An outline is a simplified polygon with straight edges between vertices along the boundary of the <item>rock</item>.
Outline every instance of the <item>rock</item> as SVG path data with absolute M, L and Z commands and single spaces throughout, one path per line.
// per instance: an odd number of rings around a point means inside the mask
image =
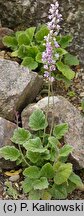
M 5 146 L 8 145 L 12 145 L 12 143 L 10 139 L 12 137 L 14 130 L 16 127 L 16 125 L 15 124 L 0 117 L 0 148 Z M 14 169 L 12 168 L 16 167 L 15 162 L 12 162 L 8 160 L 4 160 L 0 155 L 0 170 L 1 168 L 6 169 Z
M 49 4 L 52 3 L 52 0 L 46 0 L 48 1 L 42 0 L 24 0 L 7 0 L 3 0 L 3 2 L 0 0 L 0 17 L 2 26 L 6 26 L 12 28 L 22 25 L 21 26 L 27 27 L 33 25 L 35 25 L 43 21 L 45 22 L 47 15 L 48 10 L 49 8 Z M 3 16 L 2 14 L 3 11 Z
M 14 121 L 14 115 L 15 117 L 14 111 L 16 110 L 20 112 L 21 112 L 24 107 L 35 99 L 35 98 L 42 86 L 43 80 L 42 76 L 40 76 L 36 73 L 35 72 L 31 72 L 26 68 L 21 66 L 20 67 L 18 63 L 8 60 L 1 59 L 0 62 L 0 116 L 5 118 L 11 121 Z
M 84 92 L 81 92 L 80 95 L 80 97 L 84 97 Z
M 63 15 L 62 32 L 66 34 L 67 34 L 67 33 L 72 35 L 73 37 L 73 39 L 70 49 L 71 52 L 79 57 L 80 62 L 83 66 L 83 72 L 84 70 L 84 51 L 83 53 L 84 45 L 84 0 L 67 0 L 69 1 L 65 0 L 57 0 L 59 1 L 61 14 Z
M 0 59 L 4 59 L 5 57 L 5 51 L 3 50 L 1 51 L 0 52 Z
M 3 37 L 7 35 L 13 35 L 14 31 L 13 33 L 13 30 L 10 29 L 5 27 L 0 27 L 0 49 L 4 49 L 5 46 L 4 45 L 2 41 Z
M 20 177 L 18 173 L 17 175 L 12 175 L 14 176 L 9 177 L 9 181 L 14 182 L 18 181 Z
M 84 120 L 80 113 L 68 100 L 61 96 L 55 96 L 54 99 L 54 120 L 55 124 L 64 123 L 64 122 L 68 123 L 69 127 L 69 129 L 68 133 L 65 134 L 64 139 L 65 143 L 67 143 L 73 146 L 74 149 L 72 154 L 70 158 L 73 164 L 75 169 L 77 169 L 84 168 Z M 40 108 L 41 109 L 45 112 L 47 109 L 48 98 L 46 97 L 45 97 L 35 104 L 32 104 L 28 106 L 23 110 L 22 115 L 22 124 L 24 128 L 29 129 L 28 126 L 28 120 L 30 115 L 36 108 Z M 52 114 L 53 106 L 52 97 L 50 97 L 50 101 L 48 117 L 49 126 L 50 128 L 52 118 Z

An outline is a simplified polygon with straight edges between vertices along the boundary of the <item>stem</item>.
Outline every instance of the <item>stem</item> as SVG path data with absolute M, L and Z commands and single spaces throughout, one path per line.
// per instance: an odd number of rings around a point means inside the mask
M 19 149 L 23 160 L 27 166 L 30 166 L 26 160 L 22 152 L 20 145 L 18 144 Z
M 50 93 L 50 90 L 51 84 L 49 80 L 48 85 L 48 102 L 46 114 L 46 121 L 48 118 L 49 106 Z M 46 129 L 47 128 L 44 128 L 43 141 L 44 142 L 45 135 Z
M 26 160 L 22 152 L 20 145 L 18 143 L 19 150 L 21 154 L 23 160 L 27 166 L 30 166 Z M 16 117 L 17 127 L 18 130 L 18 122 L 19 124 L 18 119 L 18 115 L 16 113 Z
M 54 98 L 53 85 L 51 81 L 51 90 L 52 94 L 53 104 L 52 117 L 52 121 L 51 125 L 50 136 L 51 136 L 53 130 L 54 122 Z

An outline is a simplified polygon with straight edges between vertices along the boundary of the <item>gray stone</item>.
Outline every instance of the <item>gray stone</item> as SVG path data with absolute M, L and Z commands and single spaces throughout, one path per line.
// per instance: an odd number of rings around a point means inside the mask
M 14 130 L 16 127 L 16 125 L 15 124 L 0 117 L 0 148 L 8 145 L 12 145 L 12 143 L 10 139 L 12 137 Z M 1 168 L 6 169 L 11 169 L 15 167 L 15 165 L 16 167 L 15 162 L 12 162 L 8 160 L 4 160 L 0 155 L 0 170 Z
M 66 122 L 69 126 L 69 130 L 68 133 L 65 134 L 64 139 L 65 143 L 72 145 L 74 149 L 72 154 L 70 158 L 73 164 L 75 169 L 77 169 L 84 168 L 84 120 L 80 113 L 68 100 L 61 96 L 55 96 L 54 99 L 54 110 L 53 111 L 53 107 L 52 97 L 50 97 L 50 101 L 49 108 L 48 117 L 49 127 L 50 127 L 52 119 L 52 109 L 54 114 L 54 123 L 57 124 Z M 25 108 L 22 113 L 22 123 L 24 128 L 29 129 L 28 126 L 28 120 L 30 115 L 36 108 L 40 108 L 41 109 L 45 112 L 47 111 L 47 107 L 48 99 L 49 98 L 45 97 L 35 104 L 32 104 Z
M 49 4 L 52 3 L 52 0 L 46 0 L 48 1 L 42 0 L 9 0 L 0 0 L 0 17 L 2 25 L 2 26 L 6 26 L 12 28 L 16 27 L 20 25 L 26 27 L 30 26 L 31 25 L 36 25 L 42 21 L 42 22 L 46 20 L 47 16 L 47 13 L 49 8 Z
M 17 175 L 14 175 L 10 177 L 9 176 L 9 181 L 14 182 L 18 181 L 20 177 L 19 174 L 15 174 Z
M 20 67 L 18 63 L 8 60 L 1 59 L 0 62 L 0 116 L 5 118 L 11 121 L 14 121 L 14 111 L 16 110 L 20 112 L 21 112 L 24 107 L 28 104 L 34 100 L 39 91 L 42 86 L 43 80 L 42 76 L 39 76 L 37 73 L 29 71 L 28 68 L 26 68 L 21 66 Z
M 72 34 L 73 38 L 73 41 L 71 45 L 70 50 L 73 54 L 76 54 L 79 58 L 80 62 L 84 67 L 84 51 L 83 53 L 84 47 L 84 0 L 61 0 L 61 1 L 59 0 L 60 8 L 61 12 L 63 16 L 62 32 L 66 34 L 68 34 L 66 33 Z

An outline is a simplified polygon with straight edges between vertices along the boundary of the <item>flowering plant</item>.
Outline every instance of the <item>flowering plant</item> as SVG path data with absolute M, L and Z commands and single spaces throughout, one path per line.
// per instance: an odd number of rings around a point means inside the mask
M 12 36 L 5 36 L 3 39 L 4 46 L 5 45 L 13 50 L 12 54 L 11 52 L 11 57 L 18 57 L 22 60 L 21 64 L 27 67 L 31 70 L 38 71 L 40 75 L 41 74 L 44 74 L 44 77 L 50 78 L 52 82 L 55 79 L 62 80 L 66 82 L 70 82 L 74 77 L 75 73 L 70 67 L 74 66 L 79 64 L 78 58 L 72 55 L 67 51 L 66 52 L 66 48 L 72 40 L 72 36 L 70 35 L 63 36 L 59 34 L 60 28 L 61 28 L 59 24 L 62 19 L 62 15 L 59 12 L 59 5 L 57 1 L 56 0 L 55 4 L 51 4 L 48 17 L 50 21 L 46 24 L 41 25 L 38 27 L 31 27 L 23 31 L 18 31 Z
M 18 165 L 22 167 L 23 167 L 23 176 L 22 189 L 27 196 L 28 194 L 28 199 L 35 199 L 37 200 L 42 199 L 47 200 L 52 198 L 53 199 L 63 199 L 67 198 L 67 195 L 77 188 L 83 188 L 83 184 L 79 176 L 78 176 L 74 173 L 73 168 L 71 163 L 67 162 L 67 158 L 69 154 L 73 151 L 73 147 L 68 144 L 64 144 L 66 145 L 62 146 L 61 141 L 61 139 L 68 130 L 68 125 L 65 123 L 57 125 L 54 126 L 51 136 L 46 132 L 44 137 L 44 129 L 46 129 L 48 125 L 48 123 L 44 114 L 42 110 L 36 109 L 31 115 L 29 119 L 29 126 L 31 129 L 31 133 L 23 128 L 19 128 L 15 129 L 13 136 L 11 139 L 12 143 L 13 141 L 13 146 L 7 146 L 0 148 L 0 156 L 1 156 L 7 160 L 16 161 L 17 167 Z M 15 192 L 14 190 L 14 194 L 16 194 Z
M 22 128 L 17 127 L 17 128 L 14 132 L 13 136 L 11 140 L 14 146 L 6 146 L 0 149 L 0 155 L 7 160 L 16 161 L 16 165 L 23 165 L 23 173 L 24 179 L 22 183 L 22 187 L 24 192 L 28 195 L 28 199 L 44 199 L 44 200 L 53 198 L 58 199 L 63 199 L 67 198 L 68 193 L 70 193 L 75 189 L 84 187 L 80 177 L 75 174 L 73 170 L 72 164 L 67 162 L 68 155 L 73 151 L 73 147 L 68 144 L 62 145 L 61 140 L 65 134 L 68 130 L 68 125 L 65 123 L 57 125 L 54 125 L 54 119 L 52 115 L 52 121 L 51 128 L 47 134 L 48 123 L 47 118 L 48 114 L 48 110 L 45 116 L 42 110 L 36 109 L 31 115 L 29 119 L 29 125 L 31 132 Z M 62 37 L 58 35 L 60 28 L 59 22 L 62 20 L 62 15 L 58 12 L 59 5 L 56 0 L 55 4 L 51 4 L 49 12 L 49 16 L 50 22 L 47 23 L 47 26 L 43 25 L 35 34 L 35 29 L 33 26 L 25 31 L 16 33 L 16 37 L 10 37 L 8 36 L 4 38 L 4 43 L 10 47 L 15 50 L 12 54 L 23 58 L 22 64 L 29 67 L 30 69 L 34 69 L 38 67 L 39 63 L 41 67 L 41 72 L 43 72 L 45 77 L 48 81 L 49 85 L 48 100 L 48 107 L 49 109 L 49 105 L 50 87 L 53 94 L 52 83 L 57 76 L 59 70 L 59 75 L 61 75 L 61 80 L 64 76 L 67 80 L 71 80 L 74 76 L 74 72 L 70 69 L 68 65 L 76 65 L 78 62 L 77 58 L 70 55 L 65 49 L 68 44 L 72 40 L 70 36 Z M 53 97 L 53 108 L 54 106 L 54 95 Z M 18 127 L 18 117 L 17 119 L 17 125 Z M 35 44 L 37 41 L 37 45 Z

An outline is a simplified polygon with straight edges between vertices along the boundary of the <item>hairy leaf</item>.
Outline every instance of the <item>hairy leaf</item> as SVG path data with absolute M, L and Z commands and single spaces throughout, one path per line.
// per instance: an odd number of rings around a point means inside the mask
M 36 56 L 36 60 L 38 63 L 42 63 L 42 53 L 40 52 L 38 52 Z
M 23 59 L 26 57 L 32 57 L 34 60 L 38 52 L 38 50 L 37 46 L 33 46 L 21 45 L 18 50 L 18 57 L 19 57 Z
M 16 49 L 18 44 L 16 38 L 13 36 L 5 36 L 3 39 L 3 44 L 8 47 L 9 47 L 13 50 L 15 50 Z
M 48 139 L 49 143 L 48 145 L 50 145 L 48 146 L 57 150 L 58 153 L 59 148 L 58 150 L 57 146 L 60 146 L 60 142 L 58 141 L 59 140 L 54 137 L 54 136 L 50 136 Z
M 33 189 L 34 179 L 29 179 L 28 177 L 26 178 L 25 179 L 22 184 L 23 190 L 26 194 L 27 193 L 31 191 Z
M 59 60 L 56 64 L 58 70 L 69 80 L 73 79 L 75 75 L 75 72 L 72 70 L 71 70 L 69 66 L 64 64 L 60 61 Z
M 77 187 L 79 187 L 83 186 L 83 184 L 81 178 L 79 176 L 72 172 L 70 176 L 69 175 L 69 180 L 74 183 Z
M 23 145 L 24 143 L 24 142 L 28 141 L 31 137 L 31 133 L 27 130 L 26 130 L 23 128 L 18 128 L 14 130 L 14 133 L 12 139 L 11 137 L 11 141 L 15 143 L 16 144 Z
M 66 164 L 61 164 L 61 165 L 56 172 L 54 179 L 55 184 L 59 185 L 65 182 L 66 182 L 70 175 L 72 171 L 72 164 L 68 163 Z
M 73 150 L 73 147 L 68 144 L 66 144 L 60 149 L 59 154 L 59 156 L 64 157 L 68 156 Z
M 33 152 L 29 150 L 28 152 L 27 150 L 26 156 L 31 162 L 35 164 L 36 163 L 40 160 L 40 154 L 37 152 Z
M 68 179 L 67 188 L 67 193 L 72 193 L 74 189 L 75 191 L 76 188 L 76 184 L 72 182 L 69 180 Z
M 43 41 L 44 40 L 44 36 L 48 35 L 49 31 L 48 27 L 46 25 L 42 25 L 40 29 L 40 31 L 39 29 L 35 35 L 36 41 L 39 42 Z
M 25 33 L 26 31 L 26 36 L 27 34 L 30 41 L 31 42 L 32 42 L 36 28 L 37 27 L 31 27 L 27 29 L 26 29 Z
M 31 115 L 29 119 L 29 125 L 32 130 L 36 131 L 41 130 L 47 127 L 48 123 L 46 122 L 46 118 L 42 110 L 38 109 L 36 109 Z
M 61 36 L 61 37 L 59 41 L 59 42 L 62 48 L 64 48 L 68 47 L 70 42 L 72 42 L 72 38 L 73 39 L 71 35 L 64 35 L 66 36 Z
M 32 148 L 43 148 L 41 141 L 42 140 L 38 137 L 35 138 L 31 139 L 30 139 L 26 142 L 25 142 L 23 146 L 24 146 L 26 150 L 30 150 Z
M 25 32 L 21 33 L 20 33 L 17 38 L 18 44 L 20 46 L 24 44 L 25 45 L 29 45 L 30 43 L 29 37 L 27 36 Z
M 41 196 L 41 194 L 40 190 L 32 190 L 29 192 L 29 196 L 28 199 L 31 200 L 40 200 Z
M 50 163 L 46 163 L 42 168 L 40 172 L 40 175 L 47 178 L 53 178 L 54 176 L 54 171 L 52 165 Z
M 68 65 L 72 66 L 75 65 L 73 66 L 79 65 L 79 61 L 77 57 L 68 53 L 67 53 L 64 58 L 64 63 Z
M 39 189 L 40 190 L 48 188 L 49 183 L 48 182 L 46 177 L 42 177 L 38 180 L 35 180 L 33 187 L 34 187 L 34 190 Z
M 60 48 L 56 48 L 56 52 L 59 53 L 60 56 L 62 56 L 66 54 L 68 52 L 64 49 L 59 47 Z
M 11 182 L 7 181 L 5 182 L 6 188 L 7 186 L 6 192 L 8 195 L 13 197 L 13 199 L 17 199 L 19 194 L 18 195 L 18 191 L 11 185 Z
M 19 150 L 13 146 L 5 146 L 1 148 L 0 149 L 0 155 L 7 160 L 15 161 L 19 158 L 20 154 Z
M 31 179 L 38 179 L 40 176 L 40 172 L 38 167 L 36 166 L 31 166 L 27 168 L 23 171 L 23 175 L 29 177 Z
M 59 200 L 59 199 L 63 199 L 67 198 L 67 191 L 66 187 L 62 184 L 63 185 L 59 185 L 53 184 L 51 191 L 52 196 L 56 199 Z
M 19 47 L 18 52 L 18 57 L 22 59 L 25 59 L 23 58 L 27 57 L 28 53 L 28 46 L 23 44 Z
M 22 65 L 29 68 L 29 70 L 34 70 L 38 67 L 38 63 L 31 57 L 25 57 L 22 62 Z
M 41 198 L 43 200 L 51 200 L 51 195 L 48 190 L 44 189 L 46 190 L 43 190 Z
M 68 124 L 66 123 L 61 123 L 63 124 L 59 124 L 54 127 L 53 134 L 56 138 L 57 139 L 61 139 L 65 134 L 68 130 Z

